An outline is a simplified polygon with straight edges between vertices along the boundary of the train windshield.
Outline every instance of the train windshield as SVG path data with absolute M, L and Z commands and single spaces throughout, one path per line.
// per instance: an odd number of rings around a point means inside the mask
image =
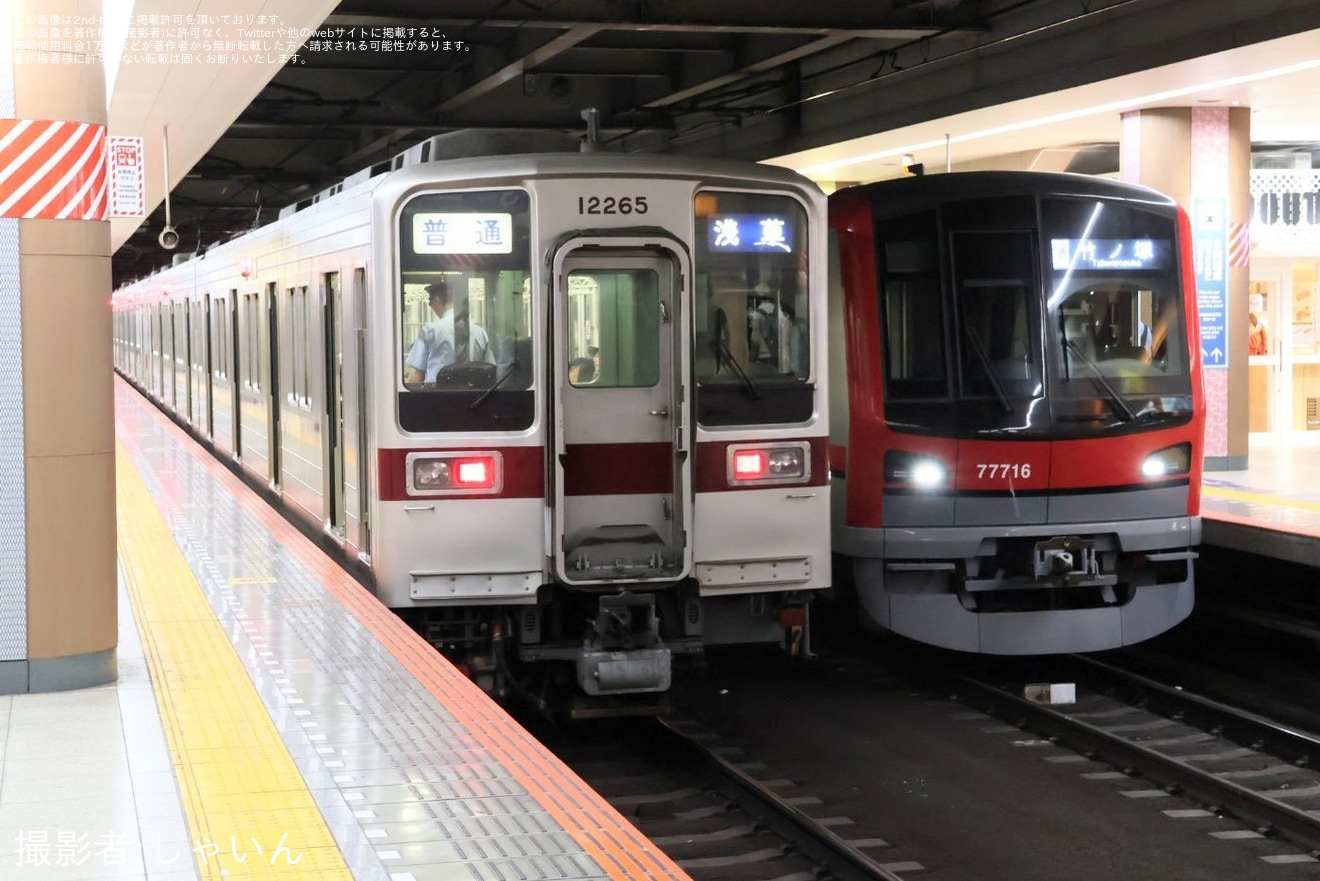
M 400 214 L 398 231 L 399 273 L 397 289 L 399 413 L 401 428 L 412 431 L 478 430 L 488 427 L 500 430 L 518 430 L 531 423 L 531 399 L 514 396 L 531 388 L 533 374 L 532 305 L 530 282 L 529 198 L 523 190 L 424 193 L 407 201 Z M 496 419 L 499 424 L 483 425 L 486 418 Z M 513 418 L 505 411 L 512 407 L 519 413 Z
M 1049 199 L 1041 201 L 1042 233 L 1046 250 L 1046 324 L 1051 353 L 1050 366 L 1054 386 L 1053 407 L 1058 423 L 1080 426 L 1180 421 L 1190 417 L 1192 405 L 1186 318 L 1178 264 L 1176 218 L 1113 201 Z
M 757 424 L 807 421 L 814 411 L 810 381 L 812 369 L 808 274 L 809 223 L 806 209 L 795 199 L 786 195 L 704 190 L 695 196 L 695 361 L 698 420 L 706 425 Z

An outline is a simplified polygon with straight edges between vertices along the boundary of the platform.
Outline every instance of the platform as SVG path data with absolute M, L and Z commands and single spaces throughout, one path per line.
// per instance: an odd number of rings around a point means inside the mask
M 1310 434 L 1294 435 L 1287 442 L 1252 437 L 1247 470 L 1208 472 L 1204 475 L 1202 502 L 1203 543 L 1320 568 L 1320 432 Z
M 11 843 L 0 874 L 7 881 L 75 881 L 288 878 L 405 881 L 536 879 L 684 879 L 683 872 L 437 653 L 221 465 L 187 442 L 183 433 L 124 383 L 116 379 L 117 458 L 121 597 L 118 683 L 77 692 L 1 697 L 0 835 Z

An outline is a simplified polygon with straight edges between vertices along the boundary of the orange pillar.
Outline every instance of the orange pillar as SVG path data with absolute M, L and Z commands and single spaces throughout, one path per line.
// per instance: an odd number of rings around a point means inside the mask
M 110 234 L 102 200 L 96 208 L 95 166 L 106 123 L 104 66 L 83 22 L 100 17 L 100 4 L 89 0 L 19 0 L 5 5 L 0 30 L 0 122 L 23 149 L 0 153 L 0 265 L 0 321 L 6 341 L 0 367 L 0 421 L 13 443 L 0 444 L 0 504 L 14 506 L 13 520 L 0 511 L 0 693 L 61 690 L 104 683 L 116 679 L 117 616 L 110 292 Z M 46 158 L 34 166 L 30 157 L 39 154 Z

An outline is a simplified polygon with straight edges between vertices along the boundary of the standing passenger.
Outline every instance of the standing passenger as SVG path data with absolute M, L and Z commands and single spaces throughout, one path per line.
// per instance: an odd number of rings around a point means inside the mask
M 441 370 L 459 361 L 478 361 L 494 364 L 495 360 L 486 331 L 479 325 L 463 320 L 457 328 L 454 308 L 447 284 L 441 280 L 426 287 L 430 307 L 437 317 L 436 321 L 424 327 L 413 344 L 405 360 L 404 385 L 411 389 L 426 383 L 434 383 Z

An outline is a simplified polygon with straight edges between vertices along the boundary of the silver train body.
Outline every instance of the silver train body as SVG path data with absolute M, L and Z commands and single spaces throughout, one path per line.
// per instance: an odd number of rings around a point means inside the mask
M 365 573 L 382 603 L 400 612 L 490 690 L 564 688 L 601 699 L 665 692 L 674 659 L 710 644 L 780 642 L 797 651 L 807 646 L 807 601 L 830 581 L 825 359 L 825 202 L 814 184 L 781 169 L 743 163 L 589 153 L 553 153 L 428 162 L 429 141 L 374 174 L 363 172 L 267 225 L 115 292 L 115 368 L 221 457 L 229 459 Z M 439 281 L 450 291 L 449 318 L 432 307 L 427 288 Z M 437 335 L 451 338 L 450 360 L 418 354 Z

